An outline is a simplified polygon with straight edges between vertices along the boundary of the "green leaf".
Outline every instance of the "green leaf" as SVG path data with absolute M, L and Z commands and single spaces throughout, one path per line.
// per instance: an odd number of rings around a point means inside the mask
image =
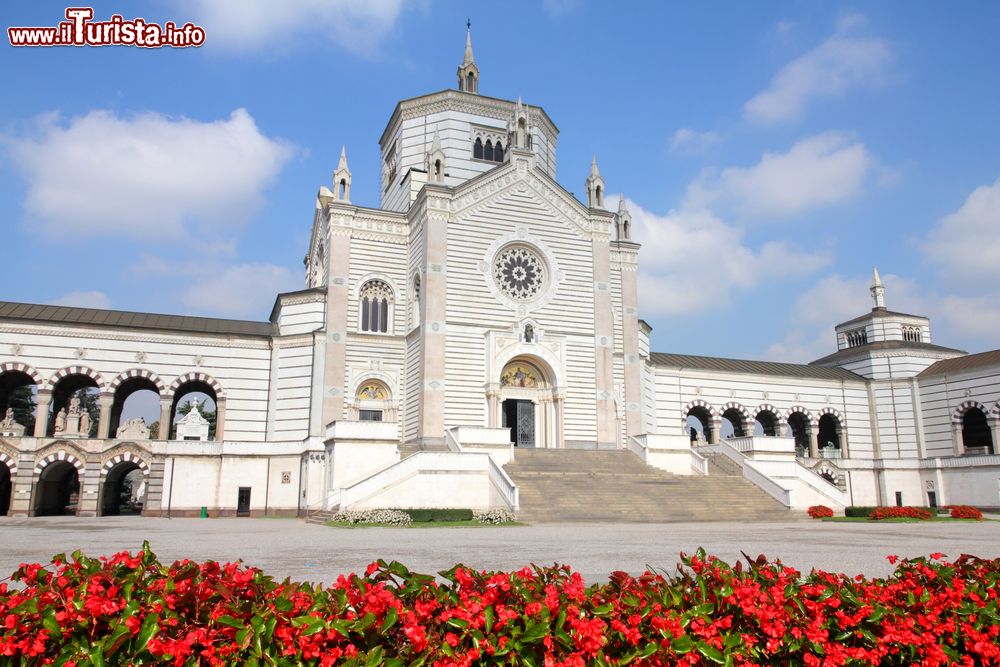
M 526 628 L 525 633 L 520 637 L 521 643 L 534 643 L 538 641 L 548 634 L 549 628 L 547 624 L 541 623 L 531 623 Z
M 686 635 L 683 635 L 673 640 L 671 646 L 674 651 L 683 654 L 687 653 L 694 648 L 694 642 L 690 636 Z
M 714 662 L 722 665 L 725 661 L 725 656 L 719 650 L 703 641 L 699 641 L 697 644 L 697 648 L 700 653 Z
M 383 621 L 380 627 L 380 632 L 384 633 L 396 623 L 398 619 L 398 613 L 395 607 L 390 608 Z
M 56 618 L 56 612 L 54 607 L 47 607 L 42 614 L 42 625 L 49 633 L 55 637 L 60 637 L 62 634 L 62 627 Z
M 703 617 L 709 616 L 713 614 L 715 610 L 715 605 L 711 603 L 705 603 L 692 607 L 691 613 L 698 616 Z
M 238 629 L 242 629 L 246 628 L 246 622 L 240 619 L 227 615 L 223 615 L 214 620 L 215 622 L 222 625 Z
M 368 667 L 376 667 L 379 665 L 383 664 L 384 650 L 382 646 L 377 646 L 368 653 L 365 665 Z
M 159 623 L 160 619 L 157 614 L 149 614 L 143 621 L 136 639 L 135 651 L 139 652 L 145 649 L 151 638 L 156 635 L 159 630 Z

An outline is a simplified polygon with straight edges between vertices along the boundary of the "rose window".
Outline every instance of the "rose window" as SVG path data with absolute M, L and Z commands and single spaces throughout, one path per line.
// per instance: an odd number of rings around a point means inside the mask
M 516 301 L 530 301 L 539 295 L 545 283 L 546 274 L 545 265 L 539 256 L 531 249 L 521 246 L 514 246 L 502 250 L 496 257 L 493 273 L 496 283 L 505 294 Z

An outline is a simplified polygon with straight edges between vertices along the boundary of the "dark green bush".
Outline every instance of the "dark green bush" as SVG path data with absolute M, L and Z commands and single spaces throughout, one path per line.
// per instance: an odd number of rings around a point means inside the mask
M 401 510 L 409 515 L 414 523 L 429 522 L 464 521 L 469 521 L 473 520 L 473 511 L 470 509 L 456 509 L 407 509 Z
M 860 517 L 867 518 L 869 515 L 876 507 L 872 506 L 847 506 L 844 511 L 846 517 Z

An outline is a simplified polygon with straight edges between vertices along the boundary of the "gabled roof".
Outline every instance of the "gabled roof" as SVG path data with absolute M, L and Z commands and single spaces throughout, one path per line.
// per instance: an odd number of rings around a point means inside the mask
M 274 327 L 271 322 L 265 322 L 111 310 L 0 301 L 0 320 L 11 320 L 38 323 L 88 326 L 162 330 L 176 332 L 270 338 L 274 333 Z
M 664 353 L 650 353 L 650 361 L 657 366 L 681 369 L 696 369 L 738 374 L 744 374 L 852 381 L 864 382 L 864 378 L 850 371 L 837 367 L 832 368 L 802 364 L 747 360 Z
M 922 353 L 940 353 L 956 355 L 967 355 L 965 351 L 923 342 L 914 342 L 898 340 L 889 340 L 887 341 L 879 341 L 858 346 L 845 348 L 834 353 L 813 361 L 809 364 L 824 365 L 840 362 L 870 352 L 889 350 L 908 349 L 918 354 Z
M 966 355 L 938 361 L 919 373 L 918 377 L 948 374 L 992 366 L 997 366 L 1000 370 L 1000 350 L 993 350 L 980 353 Z
M 896 311 L 891 311 L 883 309 L 873 309 L 870 312 L 852 319 L 836 325 L 836 328 L 860 323 L 874 318 L 878 319 L 895 317 L 908 318 L 927 320 L 927 317 L 919 315 L 908 314 Z

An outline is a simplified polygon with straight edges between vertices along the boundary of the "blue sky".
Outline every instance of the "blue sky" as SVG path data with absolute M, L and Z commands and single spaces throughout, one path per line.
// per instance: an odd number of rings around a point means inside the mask
M 483 94 L 542 105 L 560 128 L 558 179 L 579 197 L 594 153 L 611 193 L 624 193 L 633 211 L 641 254 L 641 315 L 654 326 L 654 350 L 806 362 L 834 350 L 832 325 L 871 308 L 867 288 L 872 265 L 886 278 L 889 308 L 931 315 L 935 343 L 976 351 L 1000 347 L 1000 41 L 1000 5 L 987 1 L 952 4 L 923 2 L 615 3 L 557 0 L 512 3 L 300 0 L 276 3 L 192 0 L 178 3 L 100 2 L 94 5 L 97 20 L 117 13 L 159 23 L 192 21 L 205 27 L 207 42 L 199 49 L 75 48 L 0 48 L 0 216 L 7 275 L 0 299 L 260 319 L 268 317 L 275 292 L 300 289 L 316 189 L 329 183 L 342 144 L 347 145 L 354 203 L 377 207 L 379 169 L 377 141 L 396 101 L 453 86 L 464 43 L 464 22 L 470 17 Z M 37 1 L 5 7 L 4 26 L 58 24 L 66 5 Z

